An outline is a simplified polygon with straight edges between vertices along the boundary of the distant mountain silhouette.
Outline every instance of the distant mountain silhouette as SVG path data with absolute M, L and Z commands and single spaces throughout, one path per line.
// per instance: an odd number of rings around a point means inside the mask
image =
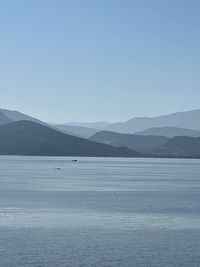
M 16 111 L 5 109 L 0 109 L 0 113 L 1 112 L 10 119 L 10 123 L 12 121 L 16 121 L 25 120 L 32 121 L 38 123 L 45 124 L 45 123 L 37 119 L 22 113 L 18 111 Z
M 19 121 L 11 123 L 0 126 L 0 154 L 17 155 L 31 155 L 54 156 L 94 156 L 125 157 L 129 157 L 140 156 L 140 154 L 134 151 L 127 148 L 118 148 L 107 145 L 94 142 L 85 139 L 72 136 L 62 133 L 51 128 L 34 122 L 26 121 Z
M 79 126 L 97 130 L 101 130 L 109 126 L 111 123 L 103 121 L 99 122 L 71 122 L 64 124 L 66 125 L 75 126 Z
M 78 126 L 74 126 L 62 124 L 53 124 L 53 127 L 68 134 L 80 137 L 87 138 L 88 138 L 97 132 L 99 130 L 88 128 L 89 127 Z
M 7 124 L 7 123 L 11 123 L 13 121 L 4 114 L 0 111 L 0 125 Z
M 106 126 L 110 123 L 105 122 L 89 123 L 72 123 L 68 125 L 69 124 L 48 124 L 42 121 L 30 116 L 25 114 L 18 111 L 11 110 L 5 109 L 0 109 L 0 113 L 1 111 L 6 117 L 10 119 L 11 120 L 3 120 L 6 122 L 2 123 L 3 124 L 8 123 L 13 121 L 17 121 L 26 120 L 34 122 L 48 126 L 53 127 L 51 128 L 56 129 L 67 134 L 76 136 L 84 138 L 88 138 L 99 130 L 93 128 L 94 125 L 95 126 L 99 129 L 102 127 Z M 83 126 L 75 126 L 80 124 L 81 125 L 91 125 L 93 127 L 92 128 L 87 127 Z M 0 120 L 0 124 L 1 126 L 1 121 Z
M 98 130 L 82 126 L 74 126 L 63 124 L 48 124 L 42 121 L 30 116 L 17 111 L 10 110 L 6 109 L 0 109 L 0 112 L 7 117 L 7 119 L 2 120 L 2 124 L 0 119 L 0 125 L 12 122 L 17 121 L 25 120 L 35 122 L 44 125 L 49 126 L 52 128 L 60 131 L 67 134 L 76 136 L 84 138 L 88 138 L 89 137 L 98 131 Z M 104 125 L 108 125 L 107 123 L 101 122 L 100 123 L 96 123 L 99 127 Z
M 180 112 L 162 116 L 156 117 L 137 117 L 121 123 L 115 123 L 108 126 L 105 130 L 124 133 L 130 133 L 132 134 L 139 131 L 142 131 L 148 128 L 155 127 L 178 127 L 188 129 L 200 130 L 200 125 L 199 121 L 200 115 L 200 110 L 194 110 L 192 111 Z
M 37 119 L 17 111 L 13 111 L 4 109 L 0 109 L 0 154 L 21 155 L 35 155 L 80 156 L 117 156 L 124 157 L 145 156 L 193 157 L 200 157 L 200 124 L 198 123 L 200 114 L 200 110 L 181 112 L 159 117 L 149 118 L 135 118 L 124 123 L 113 124 L 109 124 L 105 122 L 95 123 L 84 123 L 81 125 L 88 125 L 102 127 L 113 128 L 117 131 L 125 131 L 136 132 L 136 128 L 141 130 L 136 134 L 125 134 L 106 130 L 98 132 L 98 129 L 89 128 L 84 126 L 66 125 L 49 125 Z M 89 140 L 83 139 L 84 138 L 89 138 Z
M 176 136 L 187 136 L 196 137 L 200 137 L 200 131 L 196 130 L 187 129 L 175 127 L 152 127 L 140 132 L 136 132 L 135 134 L 140 135 L 149 135 L 160 136 L 164 136 L 172 138 Z
M 153 149 L 152 148 L 151 153 L 154 154 L 162 156 L 165 155 L 169 156 L 178 157 L 184 156 L 185 157 L 200 157 L 200 138 L 191 137 L 185 136 L 180 136 L 169 139 L 167 143 L 159 147 Z
M 140 135 L 122 134 L 114 132 L 104 131 L 100 131 L 95 134 L 88 139 L 90 140 L 107 144 L 118 147 L 123 146 L 141 152 L 146 153 L 152 148 L 163 145 L 170 139 L 168 137 L 160 136 L 144 136 Z

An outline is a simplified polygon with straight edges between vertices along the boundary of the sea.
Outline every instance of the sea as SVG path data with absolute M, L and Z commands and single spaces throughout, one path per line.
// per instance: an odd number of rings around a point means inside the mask
M 0 267 L 30 267 L 111 266 L 200 266 L 200 160 L 195 159 L 114 158 L 58 157 L 0 156 Z

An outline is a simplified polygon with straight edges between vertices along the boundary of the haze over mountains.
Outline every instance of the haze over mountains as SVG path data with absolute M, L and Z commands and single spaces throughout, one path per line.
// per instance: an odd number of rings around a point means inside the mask
M 86 127 L 82 126 L 74 126 L 63 124 L 54 124 L 53 126 L 57 129 L 68 134 L 69 134 L 80 137 L 87 138 L 88 138 L 97 132 L 99 131 L 96 129 Z
M 79 137 L 88 138 L 97 132 L 103 129 L 109 125 L 111 124 L 107 122 L 90 122 L 86 123 L 76 122 L 69 122 L 71 123 L 59 124 L 50 124 L 52 125 L 56 128 L 60 130 L 69 134 L 72 134 Z
M 200 137 L 200 131 L 196 130 L 187 129 L 175 127 L 152 127 L 140 132 L 137 132 L 134 134 L 139 135 L 145 135 L 164 136 L 172 138 L 172 137 L 179 136 L 185 136 L 196 137 Z
M 200 109 L 198 110 L 174 113 L 157 117 L 137 117 L 121 123 L 116 123 L 112 124 L 107 127 L 106 126 L 106 130 L 111 131 L 125 133 L 130 133 L 132 134 L 141 131 L 148 129 L 146 128 L 159 127 L 176 127 L 183 128 L 187 129 L 200 130 L 200 125 L 199 121 L 200 115 Z
M 138 117 L 128 120 L 124 122 L 114 123 L 107 123 L 103 122 L 102 124 L 94 123 L 78 123 L 78 122 L 62 124 L 66 126 L 66 125 L 86 127 L 94 130 L 97 132 L 99 130 L 104 130 L 113 132 L 133 134 L 146 135 L 161 135 L 165 136 L 170 137 L 185 135 L 195 137 L 199 136 L 200 130 L 200 125 L 199 121 L 200 115 L 200 109 L 198 110 L 189 111 L 174 113 L 170 114 L 156 117 Z M 143 131 L 145 131 L 149 128 L 148 132 L 143 134 Z M 81 135 L 81 130 L 78 134 Z M 88 137 L 92 135 L 89 134 Z M 73 129 L 70 130 L 73 132 Z
M 41 121 L 37 119 L 22 113 L 18 111 L 16 111 L 5 109 L 0 109 L 0 113 L 4 114 L 4 116 L 5 116 L 11 121 L 9 122 L 14 121 L 26 120 L 35 122 L 43 124 L 44 122 Z M 0 119 L 0 125 L 1 123 L 1 117 Z
M 196 110 L 185 112 L 181 112 L 163 116 L 150 118 L 134 118 L 125 122 L 119 123 L 108 123 L 104 122 L 90 123 L 82 123 L 54 124 L 50 125 L 37 119 L 22 113 L 5 109 L 0 109 L 0 154 L 35 155 L 46 155 L 101 156 L 119 156 L 123 157 L 130 156 L 166 156 L 200 157 L 200 126 L 199 122 L 200 114 L 200 110 Z M 137 134 L 134 133 L 138 130 Z
M 153 148 L 166 144 L 169 139 L 168 137 L 162 136 L 151 136 L 153 135 L 147 136 L 126 134 L 124 134 L 113 132 L 105 131 L 101 131 L 96 133 L 88 139 L 90 140 L 98 142 L 107 144 L 118 147 L 127 147 L 134 150 L 138 151 L 142 153 L 147 153 Z
M 99 130 L 103 129 L 109 126 L 111 123 L 103 121 L 99 121 L 101 122 L 71 122 L 64 124 L 66 125 L 75 126 L 79 126 L 83 127 L 96 129 Z

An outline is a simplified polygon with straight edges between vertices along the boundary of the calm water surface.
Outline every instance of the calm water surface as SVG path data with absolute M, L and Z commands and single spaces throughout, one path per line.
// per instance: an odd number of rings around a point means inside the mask
M 172 159 L 124 159 L 102 158 L 78 158 L 78 162 L 71 162 L 71 158 L 63 157 L 15 157 L 1 156 L 0 161 L 0 267 L 31 266 L 53 267 L 66 266 L 200 266 L 200 160 Z

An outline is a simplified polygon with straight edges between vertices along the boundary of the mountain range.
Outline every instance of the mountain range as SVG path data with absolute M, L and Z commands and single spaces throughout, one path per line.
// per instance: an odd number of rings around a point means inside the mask
M 125 122 L 117 123 L 98 122 L 96 123 L 78 123 L 52 124 L 50 125 L 35 118 L 19 112 L 6 109 L 0 109 L 0 154 L 23 155 L 49 155 L 82 156 L 112 156 L 129 157 L 142 156 L 199 157 L 200 153 L 200 127 L 199 122 L 200 110 L 175 113 L 163 116 L 134 118 Z
M 102 143 L 107 144 L 118 147 L 125 147 L 138 151 L 142 153 L 148 153 L 150 149 L 166 144 L 169 139 L 168 137 L 162 136 L 154 136 L 152 135 L 148 136 L 136 135 L 126 134 L 122 134 L 114 132 L 105 131 L 101 131 L 96 133 L 88 139 L 90 140 Z
M 199 121 L 200 115 L 200 109 L 191 111 L 179 112 L 170 114 L 156 117 L 136 117 L 131 119 L 124 122 L 114 123 L 102 122 L 98 123 L 78 123 L 80 122 L 66 123 L 58 126 L 58 128 L 66 128 L 68 132 L 67 126 L 85 127 L 79 129 L 78 135 L 87 138 L 96 132 L 104 130 L 106 131 L 122 133 L 142 135 L 160 135 L 170 137 L 180 136 L 185 135 L 193 137 L 197 137 L 200 136 L 200 125 Z M 77 128 L 71 128 L 69 132 L 77 134 Z
M 141 131 L 143 131 L 149 128 L 156 127 L 174 127 L 183 128 L 187 129 L 200 130 L 200 125 L 199 121 L 200 115 L 200 109 L 196 110 L 189 111 L 174 113 L 157 117 L 137 117 L 124 122 L 111 124 L 103 130 L 118 132 L 123 133 L 130 133 L 132 134 Z
M 13 155 L 29 155 L 62 156 L 94 156 L 117 157 L 131 157 L 140 156 L 139 153 L 124 147 L 118 148 L 112 146 L 99 143 L 80 138 L 62 133 L 44 125 L 30 121 L 18 121 L 6 124 L 0 126 L 0 154 Z
M 194 130 L 181 128 L 175 127 L 152 127 L 140 132 L 137 132 L 134 134 L 139 135 L 145 135 L 150 136 L 148 135 L 160 136 L 164 136 L 172 138 L 176 136 L 185 136 L 196 137 L 200 137 L 200 131 L 198 130 Z
M 148 156 L 165 157 L 163 156 L 172 157 L 195 157 L 200 158 L 200 136 L 199 138 L 184 136 L 179 136 L 171 138 L 166 137 L 162 136 L 157 136 L 149 135 L 151 136 L 139 135 L 122 134 L 118 133 L 105 131 L 102 131 L 97 133 L 90 137 L 90 140 L 118 147 L 126 147 L 130 149 L 133 149 Z

